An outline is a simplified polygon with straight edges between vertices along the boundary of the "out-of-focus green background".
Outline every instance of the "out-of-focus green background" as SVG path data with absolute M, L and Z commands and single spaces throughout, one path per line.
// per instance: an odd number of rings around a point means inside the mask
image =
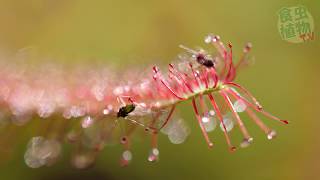
M 192 134 L 183 145 L 172 145 L 165 136 L 160 136 L 160 160 L 156 165 L 145 162 L 150 145 L 146 139 L 134 145 L 134 160 L 129 167 L 121 168 L 118 163 L 121 147 L 106 148 L 98 159 L 96 166 L 89 170 L 82 171 L 71 169 L 69 162 L 70 154 L 66 153 L 57 164 L 49 168 L 31 169 L 26 166 L 23 160 L 23 154 L 28 137 L 21 138 L 10 162 L 4 161 L 4 155 L 0 155 L 0 179 L 151 179 L 155 180 L 170 179 L 280 179 L 319 179 L 320 157 L 320 143 L 319 139 L 320 121 L 319 114 L 320 70 L 319 53 L 320 1 L 314 0 L 294 1 L 296 0 L 242 1 L 203 0 L 195 1 L 171 0 L 152 1 L 148 0 L 125 1 L 121 0 L 116 1 L 100 0 L 91 1 L 81 0 L 0 0 L 0 45 L 3 51 L 13 52 L 25 47 L 35 47 L 39 53 L 72 64 L 96 61 L 102 62 L 107 65 L 111 63 L 123 66 L 129 62 L 145 68 L 146 64 L 167 64 L 182 50 L 176 46 L 182 43 L 189 46 L 203 45 L 203 37 L 210 32 L 220 35 L 224 41 L 233 43 L 235 55 L 239 56 L 245 42 L 250 41 L 254 46 L 252 54 L 256 60 L 254 66 L 240 72 L 237 81 L 252 91 L 262 103 L 267 110 L 283 118 L 290 120 L 291 124 L 286 126 L 264 119 L 266 123 L 278 131 L 278 138 L 269 142 L 256 125 L 247 119 L 245 121 L 255 140 L 253 145 L 246 149 L 241 149 L 234 153 L 229 153 L 222 133 L 218 130 L 211 134 L 216 146 L 212 149 L 208 149 L 201 135 L 199 128 L 188 104 L 180 106 L 181 116 L 185 118 L 192 129 Z M 316 39 L 310 42 L 295 44 L 281 40 L 277 26 L 277 12 L 284 6 L 305 5 L 314 18 Z M 239 136 L 235 135 L 233 140 L 239 140 Z

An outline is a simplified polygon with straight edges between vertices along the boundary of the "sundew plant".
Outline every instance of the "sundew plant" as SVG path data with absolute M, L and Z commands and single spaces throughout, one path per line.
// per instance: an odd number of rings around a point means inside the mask
M 138 79 L 129 75 L 135 74 L 131 68 L 126 72 L 117 72 L 105 67 L 89 66 L 78 66 L 68 70 L 64 67 L 56 64 L 43 64 L 36 67 L 10 62 L 1 62 L 0 81 L 0 103 L 3 128 L 8 131 L 7 126 L 11 123 L 20 126 L 25 125 L 36 119 L 47 122 L 38 128 L 37 136 L 31 138 L 26 146 L 24 157 L 26 165 L 33 169 L 54 164 L 61 156 L 63 143 L 70 143 L 73 148 L 71 160 L 73 166 L 80 169 L 91 167 L 94 163 L 98 154 L 110 145 L 119 145 L 124 148 L 120 158 L 120 165 L 125 166 L 129 164 L 133 157 L 131 148 L 132 141 L 138 134 L 151 137 L 150 150 L 146 158 L 150 162 L 158 161 L 161 148 L 157 142 L 158 135 L 165 134 L 173 144 L 183 143 L 188 136 L 192 127 L 187 127 L 183 119 L 175 112 L 181 102 L 188 102 L 194 111 L 194 118 L 197 122 L 209 149 L 215 146 L 215 140 L 210 138 L 208 133 L 220 128 L 225 138 L 228 149 L 232 152 L 239 148 L 248 147 L 254 140 L 245 125 L 246 121 L 252 120 L 266 135 L 267 139 L 272 140 L 276 135 L 276 131 L 268 127 L 259 117 L 264 116 L 271 120 L 277 121 L 283 124 L 288 124 L 287 120 L 281 119 L 267 112 L 250 91 L 235 82 L 239 69 L 248 65 L 249 53 L 252 48 L 251 43 L 247 43 L 243 49 L 242 55 L 234 61 L 231 42 L 225 45 L 219 36 L 211 34 L 204 38 L 205 43 L 216 48 L 213 53 L 200 48 L 192 49 L 180 44 L 183 55 L 179 55 L 178 60 L 169 64 L 167 70 L 162 70 L 156 65 L 146 70 L 142 78 Z M 229 135 L 235 126 L 241 133 L 244 139 L 240 142 L 233 142 Z M 245 113 L 248 117 L 242 120 L 238 113 Z

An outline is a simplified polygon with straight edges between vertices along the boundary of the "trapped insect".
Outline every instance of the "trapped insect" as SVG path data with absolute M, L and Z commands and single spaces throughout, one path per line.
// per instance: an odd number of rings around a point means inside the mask
M 190 53 L 194 55 L 193 56 L 198 63 L 208 68 L 214 68 L 214 60 L 210 57 L 203 52 L 205 51 L 200 51 L 198 52 L 189 48 L 186 47 L 182 45 L 179 46 L 183 49 L 184 49 Z
M 134 104 L 131 104 L 124 106 L 120 108 L 117 114 L 117 117 L 122 117 L 124 118 L 128 116 L 129 114 L 130 113 L 134 111 L 135 107 L 135 106 Z

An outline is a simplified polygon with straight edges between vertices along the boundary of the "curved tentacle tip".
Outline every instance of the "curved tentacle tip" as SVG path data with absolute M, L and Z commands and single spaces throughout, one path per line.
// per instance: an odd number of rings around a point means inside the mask
M 159 130 L 155 128 L 147 127 L 143 129 L 145 130 L 143 131 L 151 133 L 152 134 L 158 134 Z
M 159 149 L 157 148 L 152 148 L 150 152 L 147 160 L 150 162 L 155 162 L 159 161 Z
M 229 148 L 229 151 L 232 153 L 236 151 L 238 149 L 234 146 L 233 146 Z
M 257 110 L 263 110 L 263 107 L 259 104 L 258 104 L 255 106 L 259 109 Z
M 159 72 L 159 68 L 157 66 L 153 66 L 152 68 L 154 73 L 158 73 Z
M 95 152 L 99 152 L 103 150 L 104 146 L 104 144 L 100 143 L 96 145 L 95 145 L 93 149 Z
M 125 160 L 121 159 L 119 163 L 121 167 L 128 167 L 129 166 L 129 162 Z
M 154 155 L 150 155 L 147 160 L 149 161 L 147 162 L 156 162 L 158 159 L 158 157 Z
M 249 52 L 252 48 L 252 43 L 250 42 L 248 42 L 245 46 L 243 50 L 244 52 L 245 53 Z
M 281 122 L 287 125 L 288 123 L 289 125 L 289 121 L 287 120 L 280 120 Z
M 240 145 L 241 148 L 245 148 L 249 147 L 252 143 L 253 142 L 253 138 L 251 137 L 249 138 L 244 138 Z
M 212 149 L 214 145 L 212 142 L 209 142 L 208 145 L 209 149 Z
M 270 140 L 274 139 L 277 135 L 277 134 L 275 130 L 271 130 L 267 135 L 267 139 Z

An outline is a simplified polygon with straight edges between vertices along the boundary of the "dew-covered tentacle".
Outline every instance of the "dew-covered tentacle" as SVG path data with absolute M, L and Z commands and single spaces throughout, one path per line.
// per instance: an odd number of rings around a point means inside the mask
M 196 83 L 198 89 L 199 87 L 200 89 L 200 84 L 201 86 L 200 82 L 201 82 L 194 69 L 192 63 L 189 63 L 189 66 L 193 75 L 193 77 Z
M 181 73 L 177 70 L 176 69 L 173 64 L 169 64 L 169 71 L 175 76 L 179 79 L 182 80 L 183 84 L 190 92 L 191 93 L 193 93 L 194 92 L 192 88 L 190 83 L 186 81 L 186 80 Z
M 251 109 L 247 108 L 246 111 L 247 113 L 251 118 L 260 128 L 267 136 L 267 137 L 269 140 L 274 138 L 276 135 L 275 131 L 271 129 L 260 120 L 260 119 Z
M 218 52 L 223 59 L 224 66 L 219 76 L 222 78 L 227 71 L 228 67 L 228 52 L 225 47 L 222 41 L 221 40 L 220 36 L 211 34 L 209 34 L 205 39 L 205 43 L 210 44 L 212 44 L 218 51 Z
M 227 56 L 227 51 L 224 45 L 221 41 L 221 40 L 220 36 L 211 34 L 209 34 L 209 35 L 205 37 L 205 43 L 210 44 L 212 44 L 218 51 L 222 58 L 223 57 L 225 60 Z
M 176 105 L 172 105 L 171 109 L 166 119 L 159 129 L 160 130 L 165 127 L 170 120 L 172 115 L 173 115 L 174 110 L 175 112 Z
M 219 109 L 219 108 L 213 96 L 211 95 L 213 94 L 208 94 L 209 99 L 219 119 L 221 124 L 222 124 L 224 131 L 223 130 L 225 137 L 226 141 L 230 150 L 231 151 L 235 151 L 236 149 L 236 147 L 232 145 L 230 138 L 227 132 L 228 132 L 225 124 L 223 120 L 223 118 L 220 110 Z
M 208 112 L 208 108 L 205 102 L 204 98 L 202 94 L 199 94 L 199 99 L 200 109 L 202 110 L 202 114 L 207 113 Z
M 207 133 L 204 125 L 203 124 L 201 117 L 200 117 L 198 109 L 196 105 L 195 98 L 193 98 L 192 101 L 192 105 L 197 119 L 201 129 L 203 135 L 207 143 L 210 148 L 213 146 L 213 143 L 211 142 Z
M 228 56 L 228 61 L 229 59 L 228 65 L 227 74 L 225 78 L 225 81 L 230 82 L 228 81 L 233 81 L 235 79 L 236 75 L 235 66 L 234 68 L 233 61 L 233 55 L 232 46 L 230 42 L 228 45 L 228 46 L 230 50 L 230 52 Z
M 202 94 L 200 94 L 199 97 L 200 110 L 202 110 L 201 114 L 202 116 L 201 120 L 207 132 L 210 132 L 214 130 L 216 126 L 217 125 L 215 116 L 216 114 L 214 110 L 210 110 L 209 112 L 209 108 L 208 108 L 204 98 Z
M 256 106 L 244 98 L 239 95 L 233 91 L 227 90 L 227 92 L 228 92 L 234 96 L 235 97 L 244 101 L 247 105 L 251 107 L 257 111 L 261 113 L 267 117 L 274 120 L 278 121 L 284 124 L 288 124 L 289 122 L 287 120 L 283 120 L 279 118 L 278 118 L 271 114 L 267 112 L 262 109 L 257 108 L 257 106 Z
M 240 130 L 242 133 L 244 137 L 244 139 L 243 143 L 244 143 L 246 147 L 247 145 L 247 144 L 252 142 L 253 139 L 252 138 L 249 134 L 244 124 L 238 114 L 235 110 L 231 101 L 229 97 L 226 93 L 222 91 L 222 92 L 220 92 L 220 93 L 223 97 L 236 120 L 239 126 Z
M 159 160 L 159 156 L 158 141 L 158 133 L 152 133 L 151 138 L 151 149 L 149 153 L 148 160 L 150 162 L 154 162 Z
M 235 66 L 235 70 L 237 70 L 243 63 L 246 59 L 248 55 L 248 54 L 252 48 L 252 44 L 251 43 L 247 43 L 244 48 L 243 51 L 243 53 L 240 59 L 236 64 Z
M 152 132 L 151 137 L 151 149 L 148 156 L 148 160 L 149 162 L 153 162 L 158 161 L 159 157 L 158 142 L 158 134 L 160 130 L 160 128 L 158 131 L 154 132 Z M 161 112 L 157 112 L 152 118 L 152 123 L 151 121 L 150 127 L 154 127 L 156 122 L 159 118 L 161 114 Z
M 120 141 L 123 146 L 124 150 L 122 153 L 120 160 L 120 165 L 123 166 L 127 166 L 130 162 L 132 159 L 132 153 L 130 149 L 130 141 L 128 136 L 125 135 L 121 137 Z
M 258 109 L 262 109 L 262 106 L 261 105 L 257 100 L 248 90 L 236 83 L 232 82 L 227 82 L 223 84 L 228 85 L 238 88 L 240 90 L 250 98 L 255 104 Z M 234 91 L 232 88 L 231 91 Z M 236 91 L 235 93 L 237 93 Z
M 205 84 L 205 88 L 208 89 L 209 87 L 209 83 L 208 72 L 207 68 L 203 70 L 205 72 L 200 74 L 203 74 L 201 77 L 202 82 Z
M 169 83 L 166 83 L 161 77 L 160 80 L 160 81 L 162 84 L 172 95 L 181 100 L 182 100 L 186 99 L 182 97 L 177 94 L 168 84 Z M 158 68 L 155 66 L 154 68 L 153 66 L 153 70 L 154 72 L 156 76 L 159 72 Z M 154 76 L 154 80 L 157 81 L 159 78 Z
M 210 69 L 211 77 L 213 79 L 214 85 L 213 84 L 212 88 L 216 88 L 218 84 L 219 80 L 219 78 L 215 69 L 213 68 Z

